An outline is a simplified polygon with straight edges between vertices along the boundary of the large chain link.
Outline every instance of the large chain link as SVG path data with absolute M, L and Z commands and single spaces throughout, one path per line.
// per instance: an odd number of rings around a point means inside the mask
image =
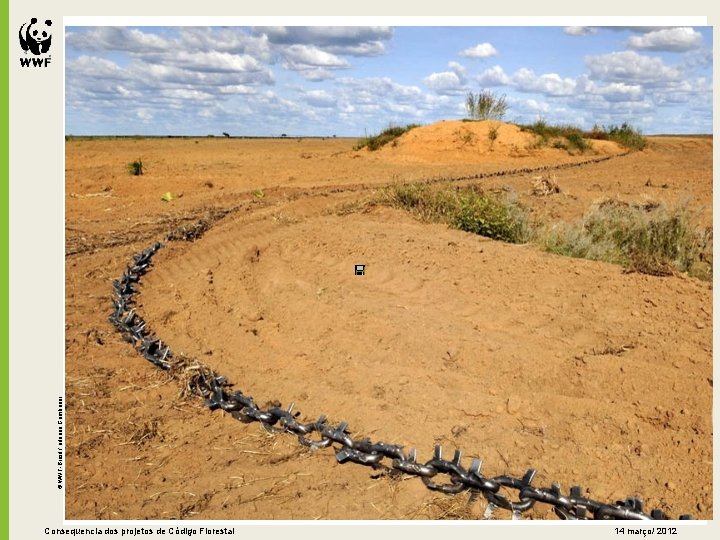
M 554 482 L 549 488 L 532 486 L 537 471 L 531 468 L 520 478 L 506 475 L 487 477 L 481 473 L 482 461 L 474 458 L 467 469 L 462 464 L 462 453 L 457 449 L 451 460 L 444 459 L 442 446 L 436 446 L 432 458 L 424 463 L 418 461 L 416 448 L 406 452 L 401 445 L 353 438 L 346 422 L 334 426 L 328 423 L 326 416 L 320 416 L 316 422 L 303 423 L 298 420 L 300 413 L 294 410 L 294 403 L 284 409 L 278 404 L 265 409 L 259 408 L 253 398 L 233 389 L 225 378 L 195 361 L 193 365 L 196 371 L 189 383 L 189 389 L 195 394 L 202 397 L 210 410 L 222 409 L 242 422 L 260 422 L 266 429 L 285 432 L 296 435 L 300 444 L 315 449 L 333 447 L 337 461 L 341 463 L 351 462 L 384 470 L 390 474 L 419 476 L 429 489 L 451 495 L 466 492 L 483 495 L 488 502 L 484 517 L 489 518 L 498 507 L 510 511 L 514 520 L 538 503 L 550 505 L 561 519 L 580 520 L 592 519 L 653 520 L 670 519 L 662 510 L 654 509 L 648 514 L 644 513 L 642 500 L 636 497 L 610 503 L 584 498 L 580 487 L 574 486 L 567 495 L 563 495 L 560 486 Z M 141 277 L 150 269 L 152 257 L 163 245 L 156 243 L 136 255 L 119 280 L 113 281 L 113 311 L 109 319 L 127 341 L 152 364 L 164 370 L 178 370 L 187 365 L 187 359 L 175 357 L 169 346 L 149 330 L 146 323 L 134 308 L 134 297 Z M 691 519 L 691 515 L 681 515 L 679 520 Z M 511 498 L 500 491 L 515 494 Z M 390 460 L 389 467 L 384 461 Z

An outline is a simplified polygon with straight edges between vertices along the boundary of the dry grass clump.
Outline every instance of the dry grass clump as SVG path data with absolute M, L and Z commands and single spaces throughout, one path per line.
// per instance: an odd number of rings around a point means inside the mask
M 531 193 L 537 196 L 547 196 L 561 193 L 561 189 L 557 182 L 555 175 L 549 176 L 537 176 L 533 178 L 533 185 Z
M 181 401 L 186 401 L 199 397 L 198 385 L 201 380 L 209 380 L 217 375 L 212 370 L 202 364 L 196 359 L 178 353 L 172 360 L 170 369 L 164 373 L 171 380 L 178 381 L 180 388 L 177 399 Z
M 506 113 L 509 107 L 505 95 L 497 95 L 489 90 L 484 89 L 476 94 L 469 92 L 466 96 L 466 101 L 465 105 L 469 116 L 469 120 L 502 120 Z
M 157 437 L 159 433 L 158 429 L 159 423 L 158 419 L 154 419 L 149 422 L 144 422 L 142 426 L 132 424 L 134 428 L 130 437 L 129 442 L 140 447 L 148 441 Z
M 420 518 L 434 520 L 476 520 L 481 518 L 476 508 L 474 508 L 474 497 L 452 496 L 442 496 L 429 498 L 423 501 L 421 505 L 402 517 L 402 519 L 413 519 Z
M 691 276 L 709 280 L 712 275 L 712 230 L 695 227 L 686 203 L 671 208 L 654 201 L 632 204 L 614 199 L 606 199 L 596 203 L 582 219 L 574 223 L 556 225 L 537 232 L 538 243 L 550 252 L 575 257 L 621 264 L 628 270 L 653 275 L 670 275 L 676 272 L 688 272 Z
M 343 216 L 355 213 L 365 213 L 369 211 L 379 203 L 378 195 L 374 190 L 372 194 L 362 198 L 345 201 L 335 206 L 324 211 L 323 214 L 333 214 L 339 216 Z

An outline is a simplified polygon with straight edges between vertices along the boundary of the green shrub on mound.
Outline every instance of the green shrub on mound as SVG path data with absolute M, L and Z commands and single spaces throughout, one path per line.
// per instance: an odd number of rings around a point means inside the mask
M 624 123 L 620 126 L 611 125 L 606 130 L 608 139 L 617 143 L 627 148 L 637 150 L 642 150 L 647 146 L 647 142 L 639 130 L 632 127 L 628 123 Z
M 391 126 L 384 130 L 380 134 L 362 139 L 355 145 L 354 150 L 359 150 L 366 147 L 371 151 L 374 151 L 396 139 L 408 131 L 416 127 L 419 127 L 419 124 L 409 124 L 403 127 L 399 126 Z
M 582 153 L 592 147 L 591 143 L 587 140 L 588 134 L 583 132 L 580 128 L 569 125 L 550 125 L 545 121 L 540 119 L 532 124 L 524 125 L 518 125 L 522 131 L 534 133 L 538 137 L 533 146 L 539 148 L 546 146 L 549 144 L 554 148 L 568 150 L 566 151 L 576 150 Z
M 642 135 L 640 130 L 632 127 L 626 122 L 620 125 L 601 126 L 597 124 L 589 131 L 584 131 L 573 125 L 550 125 L 542 118 L 532 124 L 518 125 L 522 131 L 531 132 L 538 136 L 535 146 L 541 147 L 551 143 L 554 148 L 575 149 L 582 152 L 592 147 L 589 140 L 607 140 L 612 141 L 628 149 L 635 150 L 643 150 L 647 145 L 647 141 Z

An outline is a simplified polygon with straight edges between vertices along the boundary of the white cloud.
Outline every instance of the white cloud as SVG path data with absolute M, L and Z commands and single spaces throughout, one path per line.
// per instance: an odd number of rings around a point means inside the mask
M 335 107 L 337 103 L 337 99 L 325 90 L 312 90 L 304 93 L 302 97 L 303 100 L 310 105 L 324 108 Z
M 385 127 L 390 123 L 404 123 L 422 121 L 430 114 L 437 114 L 439 110 L 453 110 L 450 114 L 454 115 L 454 107 L 460 100 L 424 93 L 419 87 L 399 84 L 388 77 L 356 78 L 345 77 L 336 79 L 337 85 L 336 94 L 339 108 L 343 111 L 344 118 L 350 119 L 349 115 L 351 110 L 354 119 L 360 119 L 364 124 Z
M 81 31 L 68 31 L 65 36 L 66 46 L 82 50 L 99 51 L 104 50 L 143 53 L 158 51 L 166 51 L 171 47 L 171 42 L 154 34 L 145 33 L 140 30 L 121 27 L 113 27 L 103 26 Z
M 642 87 L 639 85 L 630 85 L 622 83 L 610 83 L 610 84 L 594 88 L 594 93 L 611 102 L 641 101 L 644 97 L 644 93 Z
M 487 58 L 498 54 L 498 52 L 493 45 L 487 42 L 483 42 L 473 47 L 468 48 L 460 52 L 460 56 L 471 58 Z
M 253 36 L 246 33 L 241 28 L 226 27 L 222 28 L 200 27 L 184 27 L 177 29 L 180 37 L 177 41 L 177 47 L 191 52 L 202 51 L 211 51 L 226 52 L 234 54 L 247 54 L 260 61 L 269 63 L 272 59 L 272 53 L 269 41 L 266 36 Z
M 628 31 L 642 34 L 667 28 L 668 27 L 648 26 L 568 26 L 563 28 L 564 33 L 574 36 L 584 36 L 596 34 L 601 30 L 607 30 L 617 32 Z
M 77 59 L 68 61 L 66 67 L 68 74 L 75 76 L 79 76 L 83 75 L 92 78 L 103 78 L 122 79 L 125 75 L 125 71 L 112 61 L 102 58 L 85 55 L 81 55 Z
M 423 79 L 424 84 L 434 91 L 439 94 L 457 94 L 465 92 L 465 86 L 467 81 L 466 77 L 467 69 L 457 62 L 452 61 L 447 64 L 451 71 L 439 72 L 435 72 L 431 74 Z
M 553 73 L 538 75 L 532 70 L 528 68 L 521 68 L 511 75 L 506 74 L 502 67 L 496 66 L 485 70 L 476 77 L 477 81 L 483 86 L 509 86 L 514 88 L 521 92 L 532 93 L 538 93 L 550 96 L 564 96 L 574 94 L 576 87 L 576 80 L 569 78 L 562 78 L 559 74 Z
M 575 96 L 580 99 L 587 98 L 616 103 L 630 101 L 640 101 L 646 98 L 647 94 L 646 90 L 640 84 L 628 84 L 619 82 L 615 82 L 604 84 L 600 84 L 592 80 L 586 75 L 581 75 L 575 81 Z
M 325 47 L 327 51 L 333 53 L 359 57 L 368 56 L 366 57 L 380 56 L 386 53 L 385 43 L 381 41 L 369 41 L 354 45 L 332 46 Z
M 152 84 L 160 86 L 174 85 L 208 87 L 234 86 L 239 84 L 250 85 L 262 85 L 273 84 L 274 78 L 271 72 L 265 68 L 258 71 L 204 71 L 176 66 L 171 64 L 153 63 L 137 61 L 127 66 L 125 73 L 127 77 L 136 81 L 139 86 L 148 87 Z
M 136 29 L 108 27 L 100 27 L 79 31 L 68 31 L 65 38 L 69 49 L 99 51 L 126 52 L 130 61 L 123 69 L 113 63 L 113 76 L 126 81 L 138 88 L 147 88 L 151 81 L 161 85 L 167 84 L 208 86 L 261 85 L 274 83 L 272 72 L 258 59 L 264 57 L 263 40 L 251 36 L 239 37 L 238 33 L 219 28 L 214 34 L 212 29 L 180 29 L 176 38 L 163 37 Z M 89 78 L 98 73 L 108 76 L 108 60 L 82 55 L 75 60 L 68 60 L 68 72 Z M 225 47 L 211 48 L 212 38 L 218 38 L 221 33 L 229 40 Z M 236 51 L 249 50 L 254 54 L 229 51 L 234 47 Z
M 458 93 L 462 92 L 462 88 L 463 82 L 455 72 L 449 71 L 451 72 L 445 72 L 433 73 L 423 79 L 424 84 L 433 90 L 438 93 Z
M 448 62 L 448 67 L 461 78 L 465 78 L 467 73 L 467 69 L 460 63 L 453 61 Z
M 174 55 L 172 63 L 179 67 L 198 71 L 219 72 L 260 72 L 264 67 L 254 58 L 248 55 L 238 55 L 222 52 L 191 52 L 181 51 Z
M 636 33 L 646 33 L 664 29 L 669 27 L 661 26 L 601 26 L 597 28 L 599 28 L 616 32 L 629 31 Z
M 499 65 L 484 70 L 477 78 L 477 79 L 481 85 L 488 86 L 496 86 L 509 85 L 511 82 L 510 78 Z
M 682 68 L 687 69 L 706 68 L 712 66 L 713 60 L 713 53 L 712 49 L 698 49 L 684 54 L 682 58 Z
M 539 102 L 533 99 L 529 99 L 524 101 L 527 108 L 533 111 L 540 113 L 547 113 L 551 110 L 549 104 L 545 102 Z
M 326 80 L 332 79 L 333 75 L 331 71 L 323 68 L 314 68 L 310 69 L 306 69 L 300 70 L 297 72 L 305 79 L 312 82 L 320 82 Z
M 527 68 L 521 68 L 511 77 L 511 81 L 516 89 L 522 92 L 530 92 L 539 93 L 552 96 L 564 96 L 573 94 L 575 90 L 576 84 L 574 80 L 569 78 L 562 78 L 556 73 L 545 74 L 538 76 L 531 70 Z
M 181 88 L 168 88 L 160 90 L 159 95 L 173 100 L 196 101 L 211 100 L 215 97 L 213 94 L 195 89 Z
M 586 56 L 585 62 L 590 71 L 590 77 L 594 79 L 611 82 L 624 82 L 628 84 L 660 84 L 681 79 L 683 75 L 678 68 L 665 65 L 661 58 L 644 56 L 632 51 L 625 51 L 593 56 Z
M 115 88 L 120 95 L 125 98 L 132 98 L 139 97 L 142 95 L 140 92 L 127 89 L 127 88 L 122 85 L 118 84 Z
M 293 70 L 300 70 L 314 68 L 318 67 L 328 69 L 336 69 L 349 68 L 350 64 L 346 61 L 333 54 L 324 51 L 314 46 L 308 45 L 295 44 L 288 47 L 283 50 L 283 54 L 285 58 L 285 68 Z
M 254 94 L 258 91 L 256 89 L 250 86 L 244 85 L 226 85 L 224 86 L 217 87 L 217 92 L 222 95 L 229 95 L 233 94 L 240 95 L 245 95 Z
M 253 59 L 227 53 L 181 52 L 176 55 L 175 62 L 190 67 L 200 66 L 204 70 L 188 69 L 167 63 L 150 63 L 138 59 L 131 61 L 123 67 L 107 59 L 82 55 L 74 60 L 68 59 L 66 66 L 66 98 L 69 114 L 81 115 L 86 122 L 100 121 L 104 118 L 113 118 L 117 125 L 115 129 L 124 129 L 132 133 L 135 129 L 128 119 L 138 118 L 144 122 L 152 122 L 153 129 L 166 129 L 171 133 L 177 133 L 178 126 L 191 126 L 195 129 L 200 128 L 189 117 L 197 118 L 198 107 L 220 107 L 235 96 L 246 96 L 251 99 L 256 87 L 272 81 L 272 73 Z M 236 71 L 244 69 L 258 69 L 258 71 Z
M 350 79 L 353 85 L 361 87 L 366 84 L 371 88 L 376 95 L 384 95 L 391 99 L 405 103 L 410 103 L 424 96 L 422 90 L 416 86 L 403 85 L 395 82 L 389 77 L 372 77 L 363 79 Z
M 254 27 L 253 32 L 257 35 L 265 36 L 271 43 L 279 46 L 294 45 L 311 45 L 331 53 L 336 54 L 355 56 L 377 56 L 386 53 L 385 42 L 391 39 L 393 35 L 392 27 L 382 26 L 350 27 L 336 26 L 327 26 L 309 27 L 295 26 L 289 27 L 275 26 L 273 27 Z M 282 46 L 278 49 L 282 52 Z
M 574 36 L 584 36 L 591 35 L 597 33 L 597 28 L 584 26 L 569 26 L 563 28 L 564 33 Z
M 708 110 L 712 108 L 712 81 L 702 77 L 699 78 L 683 80 L 668 85 L 660 89 L 652 89 L 650 94 L 654 102 L 659 105 L 688 104 L 692 106 L 698 106 Z
M 688 27 L 678 27 L 649 32 L 640 36 L 632 36 L 627 40 L 627 44 L 630 48 L 657 51 L 683 52 L 699 48 L 702 43 L 702 35 L 693 29 Z

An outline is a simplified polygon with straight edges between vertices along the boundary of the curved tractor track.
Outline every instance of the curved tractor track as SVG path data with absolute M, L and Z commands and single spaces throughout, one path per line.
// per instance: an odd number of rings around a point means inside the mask
M 228 200 L 150 221 L 104 240 L 99 232 L 67 258 L 71 273 L 78 256 L 94 261 L 84 277 L 110 277 L 101 266 L 117 267 L 129 247 L 137 249 L 173 226 L 166 248 L 141 253 L 116 283 L 113 322 L 147 359 L 164 369 L 153 376 L 122 352 L 124 368 L 96 360 L 87 377 L 68 376 L 68 403 L 77 421 L 95 427 L 68 444 L 70 463 L 91 463 L 88 474 L 74 485 L 77 500 L 107 484 L 107 476 L 91 466 L 102 447 L 112 446 L 104 465 L 127 463 L 110 504 L 79 509 L 70 498 L 71 514 L 100 517 L 240 519 L 291 518 L 375 519 L 448 518 L 663 518 L 684 513 L 707 516 L 711 446 L 703 442 L 712 429 L 705 415 L 712 388 L 709 288 L 696 280 L 624 274 L 615 266 L 542 254 L 531 247 L 506 245 L 436 225 L 419 224 L 400 211 L 379 207 L 339 212 L 375 183 L 328 187 L 267 189 L 262 200 L 247 199 L 247 191 L 234 193 Z M 491 180 L 577 168 L 577 163 L 431 178 L 430 182 Z M 105 356 L 111 340 L 100 325 L 68 345 Z M 98 423 L 93 411 L 116 405 L 116 418 Z M 264 424 L 266 430 L 229 423 L 224 415 Z M 201 395 L 214 414 L 203 415 L 188 394 Z M 87 306 L 70 289 L 68 306 Z M 329 413 L 331 418 L 302 416 L 297 410 Z M 312 449 L 333 446 L 336 460 Z M 264 400 L 258 402 L 237 391 L 230 382 Z M 364 277 L 352 273 L 357 263 L 367 264 Z M 103 294 L 99 288 L 91 304 L 100 308 Z M 280 434 L 284 431 L 297 435 L 303 446 Z M 478 454 L 447 454 L 458 447 Z

